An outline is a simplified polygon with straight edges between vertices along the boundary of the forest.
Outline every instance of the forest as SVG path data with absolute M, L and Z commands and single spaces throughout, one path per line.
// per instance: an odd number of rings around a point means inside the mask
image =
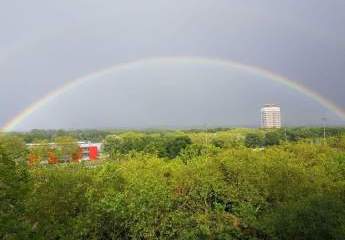
M 242 128 L 197 129 L 187 130 L 76 130 L 72 131 L 56 130 L 35 130 L 25 133 L 4 133 L 0 135 L 0 239 L 95 239 L 230 239 L 245 240 L 304 239 L 308 240 L 345 239 L 345 128 L 309 128 L 305 127 L 270 130 Z M 73 161 L 54 164 L 41 163 L 49 151 L 44 147 L 28 149 L 26 144 L 56 142 L 60 145 L 57 154 L 72 157 L 76 149 L 75 142 L 83 140 L 103 142 L 103 151 L 98 161 Z M 37 154 L 36 161 L 28 161 L 30 154 Z

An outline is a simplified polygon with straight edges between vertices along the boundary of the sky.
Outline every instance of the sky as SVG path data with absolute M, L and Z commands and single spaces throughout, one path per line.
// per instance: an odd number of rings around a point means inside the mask
M 175 57 L 181 59 L 185 56 L 228 60 L 270 70 L 310 89 L 336 104 L 340 108 L 345 109 L 345 66 L 345 2 L 341 0 L 314 0 L 306 1 L 284 0 L 174 0 L 119 1 L 115 0 L 71 0 L 50 1 L 38 0 L 24 1 L 14 0 L 10 1 L 0 0 L 0 27 L 1 31 L 0 46 L 0 126 L 4 125 L 33 103 L 38 101 L 50 92 L 78 78 L 118 64 L 156 57 Z M 169 64 L 148 64 L 93 79 L 59 96 L 33 113 L 17 126 L 16 130 L 28 130 L 34 128 L 88 128 L 133 127 L 185 127 L 201 125 L 244 126 L 255 126 L 259 124 L 259 107 L 268 102 L 281 104 L 285 125 L 320 125 L 322 117 L 327 117 L 329 124 L 344 124 L 344 121 L 315 101 L 298 92 L 273 82 L 264 76 L 256 76 L 247 72 L 221 66 L 178 62 Z

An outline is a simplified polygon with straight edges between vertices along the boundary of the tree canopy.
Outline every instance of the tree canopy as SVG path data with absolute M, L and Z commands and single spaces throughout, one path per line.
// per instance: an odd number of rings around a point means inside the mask
M 235 239 L 239 240 L 296 239 L 343 239 L 345 233 L 345 135 L 337 134 L 327 137 L 326 141 L 317 141 L 323 137 L 317 134 L 310 137 L 286 138 L 282 130 L 246 130 L 241 133 L 239 130 L 223 130 L 219 132 L 191 132 L 147 133 L 131 132 L 111 134 L 105 138 L 105 158 L 93 163 L 41 164 L 27 165 L 25 160 L 29 153 L 20 138 L 7 136 L 0 138 L 0 238 L 5 239 Z M 61 143 L 72 142 L 73 138 L 62 138 Z M 254 139 L 254 144 L 247 143 Z M 256 142 L 258 136 L 261 144 Z M 221 140 L 220 145 L 214 143 Z

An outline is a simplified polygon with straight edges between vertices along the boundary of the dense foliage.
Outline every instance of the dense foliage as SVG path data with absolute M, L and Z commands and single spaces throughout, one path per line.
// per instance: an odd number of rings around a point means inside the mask
M 15 137 L 1 137 L 0 140 L 0 239 L 24 239 L 26 235 L 29 226 L 26 220 L 25 211 L 25 200 L 27 199 L 27 195 L 29 191 L 29 174 L 25 164 L 26 151 L 25 150 L 24 143 L 19 139 Z
M 111 135 L 107 136 L 104 142 L 104 148 L 105 152 L 109 154 L 110 158 L 114 159 L 122 155 L 127 154 L 131 152 L 143 152 L 147 153 L 156 154 L 160 157 L 164 158 L 164 157 L 172 159 L 177 157 L 186 147 L 192 143 L 191 139 L 187 135 L 179 134 L 172 135 L 170 134 L 150 134 L 136 133 L 130 132 L 125 134 L 117 135 Z
M 327 139 L 323 139 L 323 132 L 317 128 L 315 135 L 300 129 L 276 130 L 272 131 L 249 129 L 223 129 L 219 131 L 195 131 L 170 133 L 144 133 L 132 132 L 112 134 L 105 138 L 105 147 L 106 159 L 95 163 L 26 166 L 24 159 L 28 153 L 21 140 L 16 137 L 0 137 L 0 201 L 0 239 L 262 239 L 344 239 L 345 233 L 345 138 L 341 129 L 329 134 Z

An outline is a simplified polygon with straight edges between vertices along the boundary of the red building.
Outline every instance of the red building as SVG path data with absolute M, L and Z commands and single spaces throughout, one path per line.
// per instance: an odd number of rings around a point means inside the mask
M 101 150 L 101 143 L 91 143 L 79 142 L 80 149 L 81 153 L 80 159 L 83 160 L 96 160 L 99 156 L 99 154 Z
M 46 154 L 38 154 L 34 150 L 39 147 L 42 147 L 42 144 L 27 144 L 27 147 L 32 150 L 29 155 L 29 163 L 32 165 L 39 163 L 43 163 L 54 164 L 62 162 L 69 162 L 91 161 L 98 159 L 101 149 L 102 144 L 100 143 L 82 142 L 78 142 L 79 147 L 79 151 L 78 151 L 70 157 L 63 157 L 60 160 L 54 150 L 58 145 L 54 143 L 50 143 L 46 145 L 47 147 Z

